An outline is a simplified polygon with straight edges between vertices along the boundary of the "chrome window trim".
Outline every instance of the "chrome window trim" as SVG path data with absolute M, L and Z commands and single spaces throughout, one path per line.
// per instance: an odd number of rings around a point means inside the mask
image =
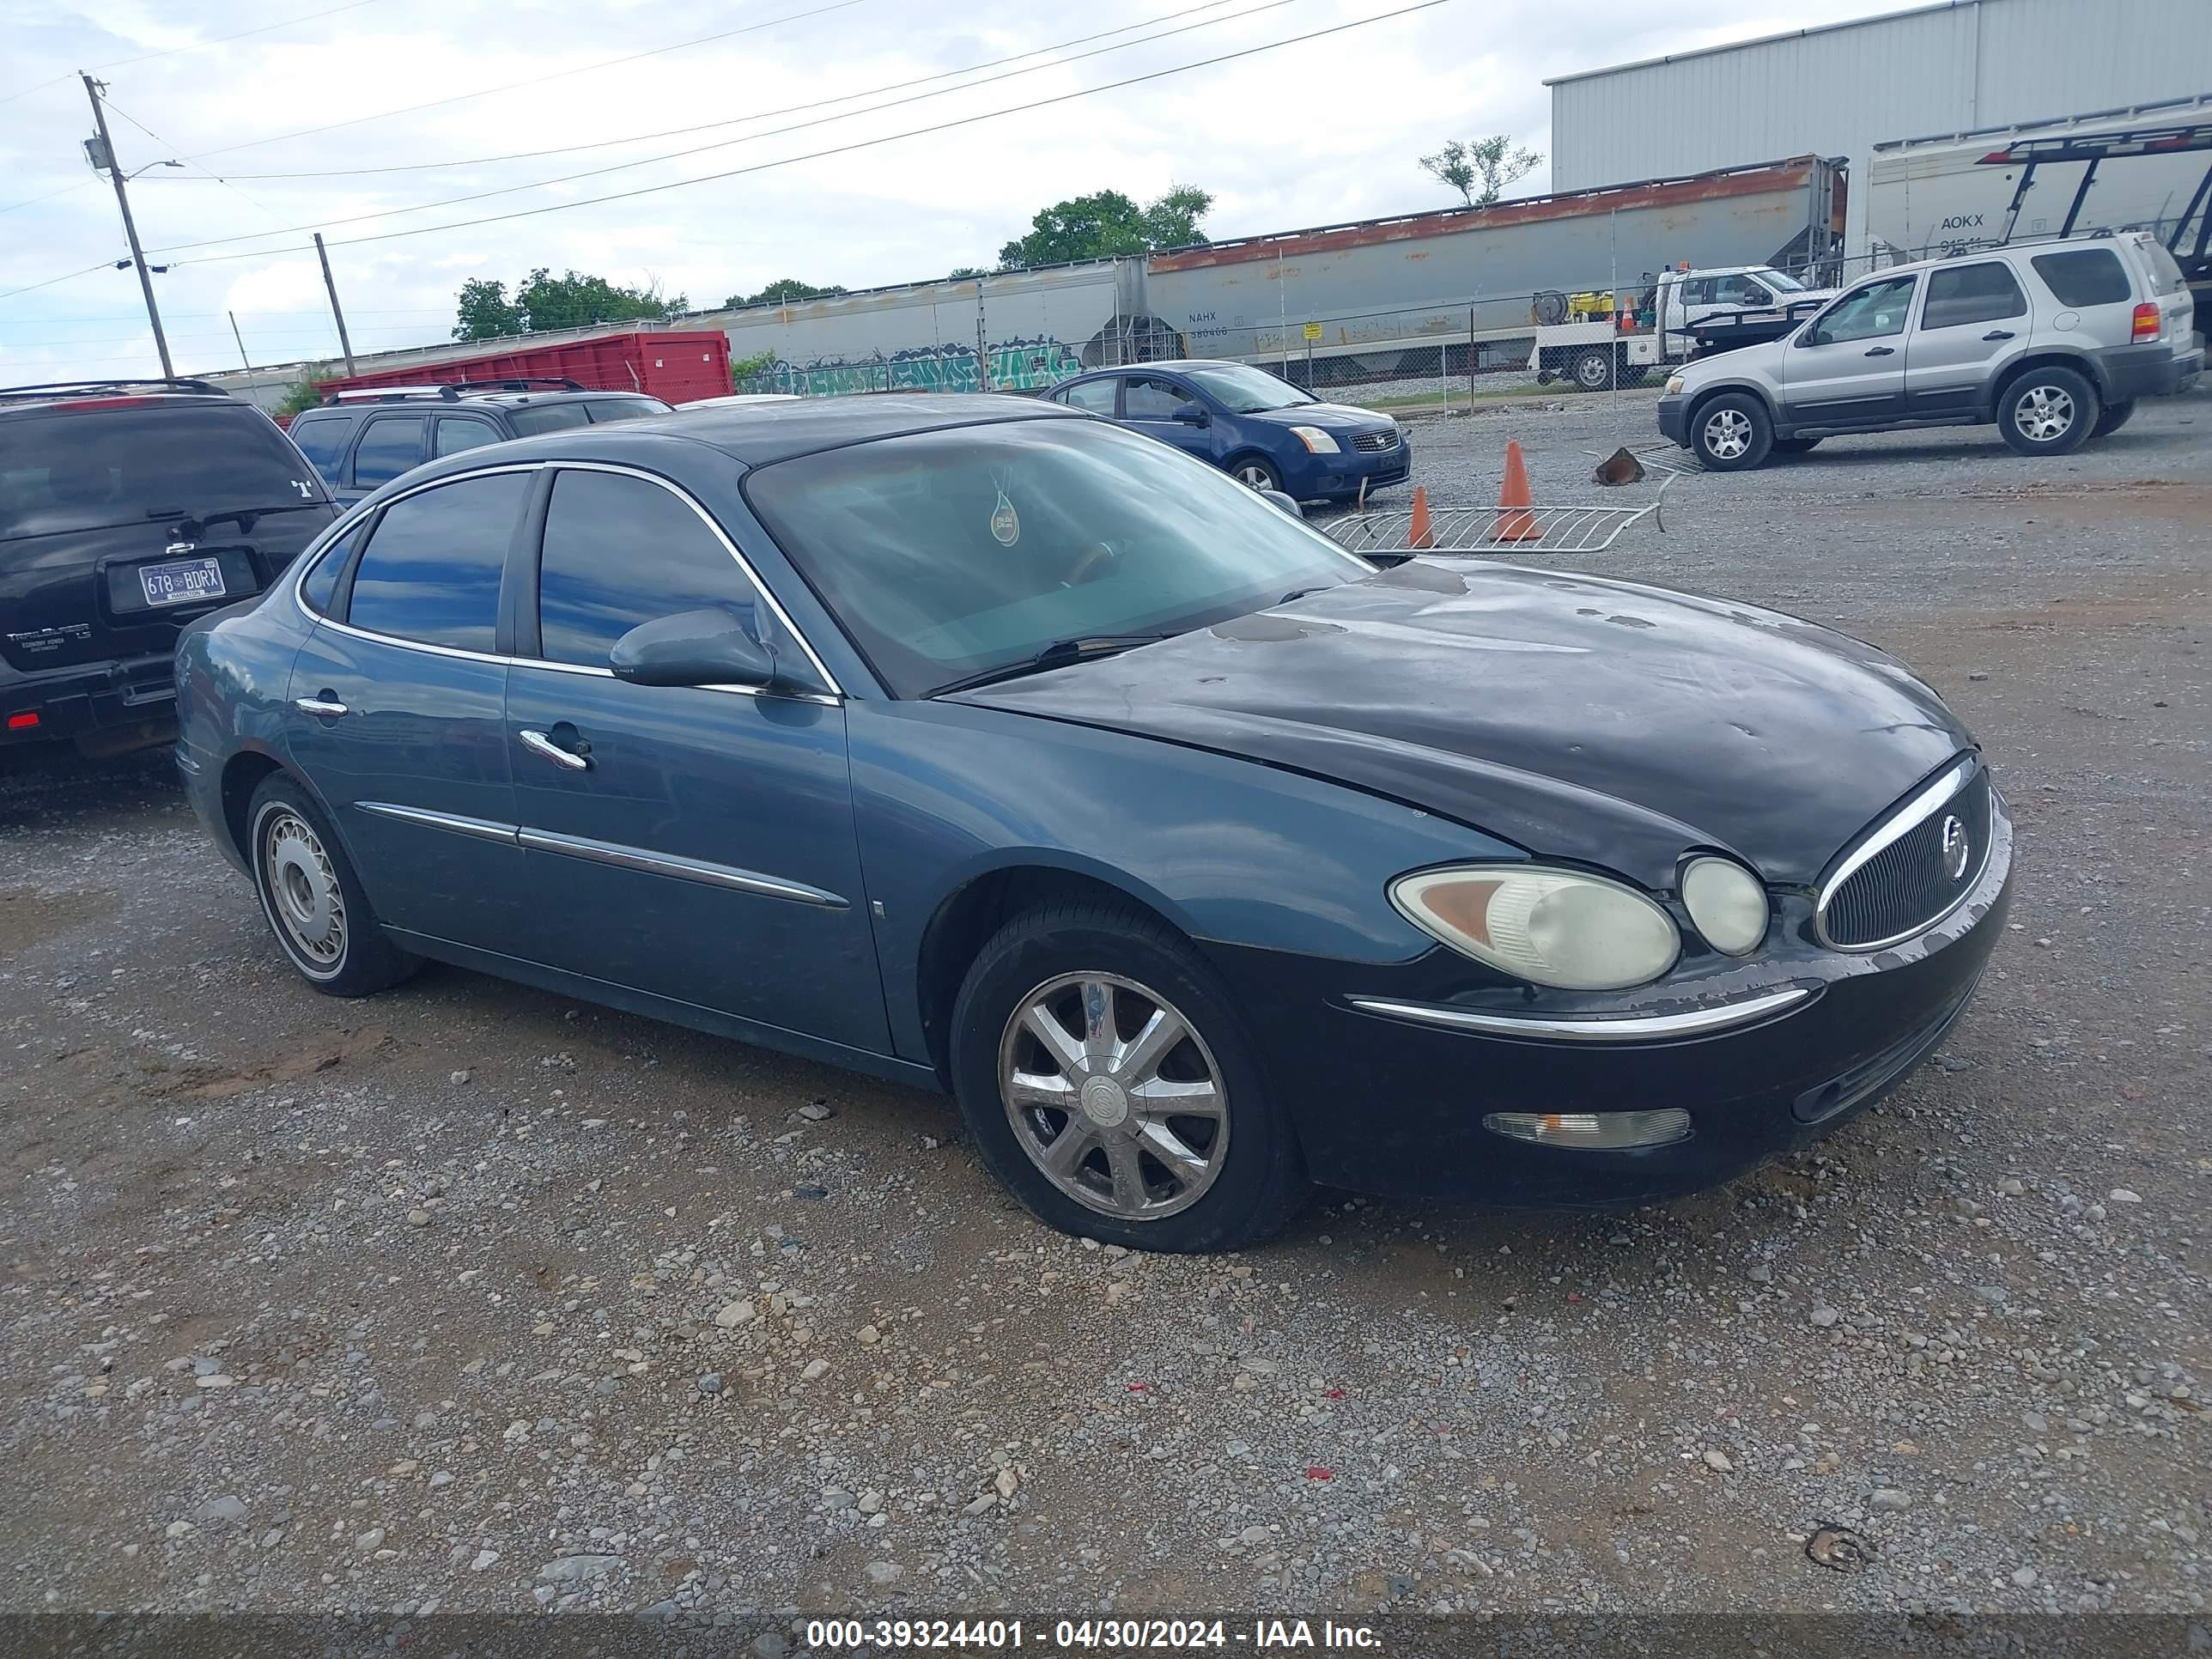
M 1816 891 L 1814 922 L 1815 937 L 1824 947 L 1844 953 L 1860 954 L 1889 948 L 1917 936 L 1941 924 L 1969 897 L 1979 882 L 1966 884 L 1942 910 L 1895 935 L 1863 944 L 1841 945 L 1832 939 L 1827 928 L 1827 909 L 1835 893 L 1857 871 L 1946 805 L 1976 775 L 1978 757 L 1970 755 L 1962 757 L 1911 799 L 1845 859 Z M 1985 864 L 1990 848 L 1985 844 L 1981 852 Z
M 830 688 L 829 694 L 779 691 L 752 686 L 716 685 L 686 689 L 841 707 L 844 696 L 835 678 L 748 562 L 704 508 L 685 492 L 653 474 L 633 468 L 595 462 L 546 460 L 505 463 L 462 471 L 418 484 L 377 504 L 377 512 L 428 489 L 498 474 L 534 472 L 555 467 L 599 471 L 641 477 L 670 489 L 706 522 Z M 311 627 L 323 627 L 352 638 L 447 658 L 510 667 L 526 666 L 608 678 L 616 678 L 611 669 L 467 650 L 365 630 L 321 614 L 306 602 L 301 589 L 309 570 L 367 504 L 357 501 L 295 561 L 298 569 L 287 588 L 295 607 Z
M 1673 1014 L 1596 1016 L 1578 1018 L 1538 1017 L 1376 998 L 1352 997 L 1351 1006 L 1362 1012 L 1455 1030 L 1533 1039 L 1591 1042 L 1641 1042 L 1705 1035 L 1760 1019 L 1800 1004 L 1814 994 L 1807 987 L 1793 986 L 1730 1003 Z
M 849 909 L 848 901 L 830 891 L 732 866 L 582 837 L 523 827 L 515 837 L 525 849 L 571 856 L 640 872 L 657 874 L 831 909 Z
M 374 815 L 477 838 L 514 844 L 518 843 L 519 826 L 386 802 L 363 800 L 354 803 L 356 810 Z

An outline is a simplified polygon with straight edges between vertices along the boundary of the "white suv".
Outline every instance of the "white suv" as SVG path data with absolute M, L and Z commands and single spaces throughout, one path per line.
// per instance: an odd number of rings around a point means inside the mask
M 1856 283 L 1788 337 L 1696 361 L 1671 377 L 1656 410 L 1661 431 L 1717 471 L 1756 468 L 1773 453 L 1802 453 L 1829 434 L 1911 427 L 1996 422 L 2007 443 L 2024 455 L 2063 454 L 2123 425 L 2140 396 L 2173 394 L 2191 384 L 2203 368 L 2203 344 L 2193 330 L 2193 301 L 2178 263 L 2153 234 L 2133 232 L 1993 248 L 1885 270 Z

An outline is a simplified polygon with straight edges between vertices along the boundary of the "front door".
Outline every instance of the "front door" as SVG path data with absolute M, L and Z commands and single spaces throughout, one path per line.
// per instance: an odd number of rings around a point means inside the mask
M 1205 407 L 1187 389 L 1164 375 L 1133 374 L 1125 377 L 1121 419 L 1133 428 L 1206 459 L 1212 459 L 1212 439 L 1206 425 L 1199 423 L 1206 418 Z
M 1895 418 L 1905 411 L 1906 320 L 1917 277 L 1906 276 L 1871 281 L 1842 297 L 1792 340 L 1784 355 L 1784 398 L 1788 422 L 1793 425 L 1847 424 Z
M 316 626 L 292 664 L 286 732 L 295 762 L 328 807 L 378 917 L 389 926 L 493 951 L 513 951 L 516 919 L 526 913 L 503 718 L 507 668 L 496 651 L 501 573 L 535 473 L 519 470 L 474 475 L 399 498 L 384 510 L 329 600 L 330 618 Z
M 715 606 L 731 611 L 756 632 L 781 632 L 727 541 L 690 499 L 642 475 L 578 468 L 559 471 L 546 514 L 533 617 L 524 606 L 517 656 L 507 690 L 507 731 L 525 859 L 533 891 L 534 955 L 550 965 L 854 1048 L 887 1052 L 887 1024 L 857 852 L 842 707 L 835 697 L 635 684 L 614 678 L 606 666 L 613 643 L 632 627 L 671 614 Z M 796 657 L 798 642 L 782 636 L 780 649 Z
M 1907 348 L 1906 393 L 1910 412 L 1915 415 L 1972 414 L 1989 402 L 1993 386 L 1993 364 L 2021 352 L 2031 331 L 2030 301 L 2008 264 L 2001 259 L 1931 270 L 1926 278 L 1924 298 Z

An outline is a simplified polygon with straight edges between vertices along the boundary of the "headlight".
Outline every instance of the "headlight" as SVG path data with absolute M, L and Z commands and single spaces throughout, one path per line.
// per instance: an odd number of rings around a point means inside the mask
M 1311 453 L 1339 453 L 1339 445 L 1330 434 L 1321 428 L 1307 426 L 1298 426 L 1290 428 L 1291 432 L 1301 441 Z
M 1683 392 L 1686 385 L 1686 378 L 1680 372 L 1671 375 L 1665 384 L 1664 391 L 1667 395 L 1678 395 Z
M 1394 903 L 1410 921 L 1453 948 L 1520 979 L 1550 987 L 1582 990 L 1620 989 L 1654 981 L 1672 967 L 1680 951 L 1680 935 L 1672 920 L 1657 903 L 1620 883 L 1577 872 L 1524 866 L 1462 866 L 1400 877 L 1389 888 Z
M 1754 950 L 1765 935 L 1769 920 L 1768 896 L 1756 878 L 1741 866 L 1726 859 L 1704 856 L 1691 862 L 1683 873 L 1681 885 L 1682 900 L 1703 937 L 1717 950 L 1738 957 Z

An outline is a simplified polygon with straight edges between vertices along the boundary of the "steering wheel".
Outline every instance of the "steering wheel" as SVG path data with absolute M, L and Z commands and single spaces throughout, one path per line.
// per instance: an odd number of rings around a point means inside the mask
M 1096 579 L 1119 556 L 1111 545 L 1103 541 L 1093 544 L 1079 556 L 1063 585 L 1072 587 Z

